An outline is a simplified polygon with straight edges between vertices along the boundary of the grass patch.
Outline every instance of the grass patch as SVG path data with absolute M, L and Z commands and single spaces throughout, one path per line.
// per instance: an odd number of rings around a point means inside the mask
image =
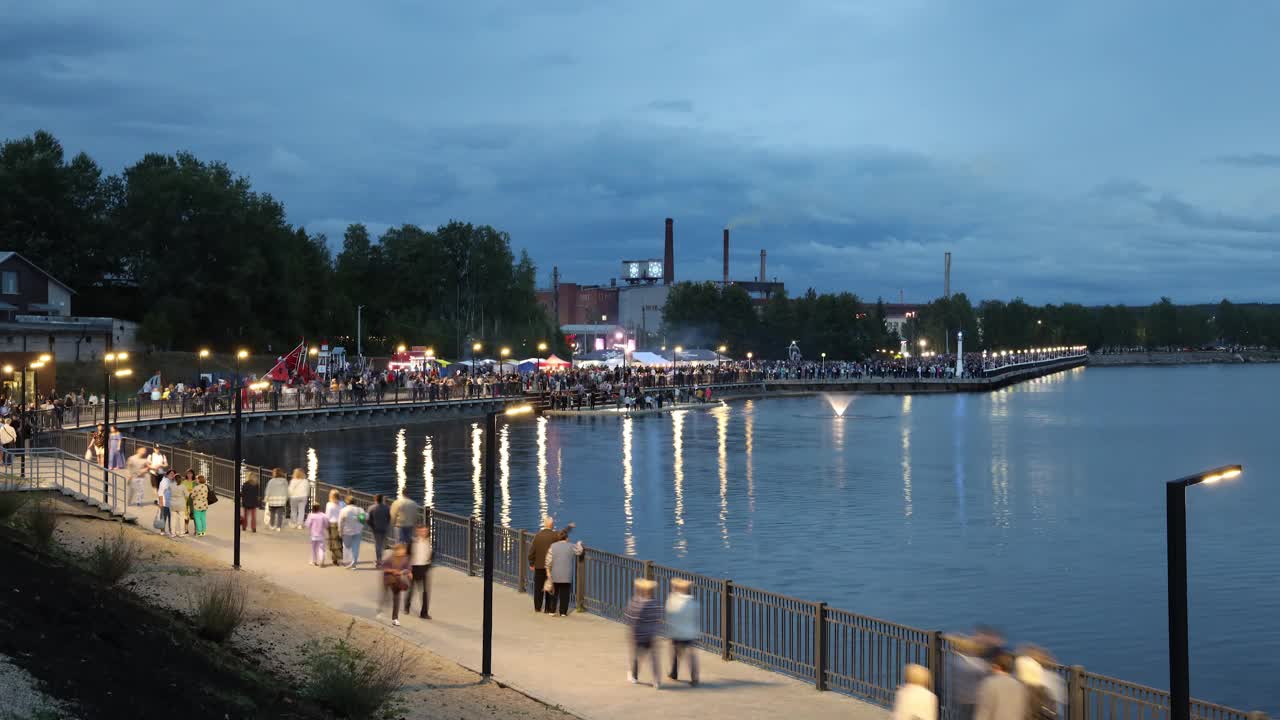
M 351 642 L 355 622 L 351 621 L 344 637 L 309 641 L 303 648 L 305 672 L 303 693 L 308 697 L 327 707 L 340 717 L 361 718 L 374 716 L 392 702 L 394 694 L 404 687 L 410 672 L 410 661 L 405 649 L 397 643 L 378 643 L 370 650 L 361 649 Z
M 0 491 L 0 524 L 8 523 L 22 508 L 27 502 L 29 498 L 28 494 L 16 491 Z
M 126 535 L 125 530 L 122 526 L 114 536 L 104 535 L 90 551 L 87 560 L 90 570 L 109 586 L 113 586 L 136 569 L 140 559 L 141 551 L 140 545 Z
M 46 550 L 53 544 L 53 537 L 61 520 L 54 503 L 46 500 L 35 501 L 25 513 L 25 524 L 27 531 L 31 534 L 35 547 L 42 551 Z
M 234 577 L 229 576 L 202 587 L 193 605 L 192 611 L 195 629 L 200 636 L 209 640 L 220 643 L 228 639 L 242 622 L 246 614 L 247 592 Z

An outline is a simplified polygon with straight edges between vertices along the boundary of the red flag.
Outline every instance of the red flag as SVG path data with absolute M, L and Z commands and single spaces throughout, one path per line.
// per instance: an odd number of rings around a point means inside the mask
M 296 348 L 278 362 L 263 378 L 279 382 L 288 382 L 295 373 L 300 363 L 305 351 L 305 342 L 299 344 Z

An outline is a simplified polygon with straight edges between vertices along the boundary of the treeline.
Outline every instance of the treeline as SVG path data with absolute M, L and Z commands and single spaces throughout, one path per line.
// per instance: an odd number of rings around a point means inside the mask
M 107 175 L 85 152 L 68 159 L 56 137 L 41 131 L 0 145 L 0 249 L 18 251 L 77 291 L 72 304 L 77 315 L 111 316 L 141 321 L 143 341 L 159 349 L 192 350 L 198 347 L 283 349 L 302 337 L 343 342 L 355 353 L 356 306 L 362 306 L 365 353 L 385 353 L 400 343 L 433 345 L 439 353 L 456 358 L 471 337 L 487 346 L 510 345 L 516 355 L 544 340 L 561 349 L 564 343 L 534 299 L 534 263 L 523 253 L 515 259 L 507 233 L 455 221 L 431 231 L 405 224 L 372 239 L 362 224 L 346 228 L 341 251 L 333 257 L 326 237 L 289 224 L 283 205 L 222 163 L 203 161 L 188 153 L 149 154 L 117 175 Z
M 664 313 L 666 343 L 706 346 L 727 345 L 729 354 L 740 358 L 750 351 L 758 358 L 781 359 L 790 341 L 796 341 L 807 359 L 817 359 L 824 351 L 831 359 L 871 358 L 878 350 L 897 349 L 903 339 L 914 349 L 921 347 L 934 351 L 955 350 L 956 331 L 964 331 L 966 350 L 995 350 L 1087 344 L 1092 349 L 1148 348 L 1152 349 L 1253 346 L 1280 347 L 1280 305 L 1237 305 L 1227 300 L 1208 306 L 1177 306 L 1167 297 L 1145 308 L 1116 305 L 1090 307 L 1074 304 L 1034 306 L 1019 298 L 1008 302 L 989 299 L 974 306 L 963 292 L 931 301 L 901 327 L 901 336 L 887 326 L 884 302 L 866 303 L 852 293 L 819 294 L 811 289 L 798 299 L 776 294 L 757 310 L 745 290 L 709 283 L 680 283 L 671 290 Z

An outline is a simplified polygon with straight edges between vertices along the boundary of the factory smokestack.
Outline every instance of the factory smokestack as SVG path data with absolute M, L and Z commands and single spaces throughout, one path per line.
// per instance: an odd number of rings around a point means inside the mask
M 665 218 L 665 242 L 664 251 L 663 280 L 664 284 L 669 285 L 675 284 L 674 273 L 673 218 Z
M 723 233 L 723 283 L 726 287 L 729 283 L 729 240 L 730 232 L 728 228 L 724 228 Z
M 951 252 L 945 252 L 944 285 L 944 297 L 949 299 L 950 293 Z
M 766 251 L 761 248 L 760 255 L 760 273 L 759 282 L 767 282 L 766 277 Z

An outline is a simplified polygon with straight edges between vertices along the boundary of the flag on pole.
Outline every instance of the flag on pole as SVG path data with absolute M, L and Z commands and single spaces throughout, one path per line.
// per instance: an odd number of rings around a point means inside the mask
M 137 394 L 148 394 L 160 390 L 162 386 L 161 374 L 158 372 L 147 380 Z
M 263 378 L 278 382 L 288 382 L 297 372 L 305 352 L 305 341 L 281 359 Z

